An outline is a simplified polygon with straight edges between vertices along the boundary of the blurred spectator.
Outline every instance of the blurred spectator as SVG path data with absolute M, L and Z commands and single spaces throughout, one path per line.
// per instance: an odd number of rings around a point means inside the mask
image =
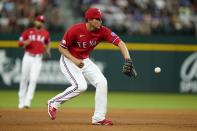
M 194 34 L 194 30 L 196 26 L 196 16 L 195 9 L 192 8 L 196 0 L 120 0 L 108 0 L 104 1 L 100 0 L 88 0 L 89 4 L 85 6 L 91 6 L 96 7 L 100 9 L 104 12 L 104 23 L 115 31 L 119 33 L 150 35 L 151 34 L 186 34 L 190 35 Z M 84 5 L 81 2 L 80 4 Z
M 47 23 L 49 27 L 49 29 L 52 29 L 52 31 L 62 31 L 65 29 L 61 28 L 60 30 L 60 26 L 63 27 L 63 22 L 61 22 L 60 18 L 62 17 L 58 15 L 61 15 L 59 7 L 60 3 L 59 0 L 1 0 L 0 3 L 0 32 L 5 33 L 5 32 L 9 33 L 16 32 L 21 32 L 25 28 L 32 25 L 35 16 L 36 16 L 40 14 L 46 14 L 48 13 Z
M 191 0 L 192 5 L 193 15 L 192 20 L 195 26 L 195 35 L 197 38 L 197 0 Z
M 103 21 L 105 25 L 113 29 L 116 33 L 137 34 L 145 35 L 158 34 L 180 34 L 197 35 L 197 0 L 74 0 L 70 1 L 58 0 L 0 0 L 0 32 L 19 32 L 21 31 L 32 23 L 33 19 L 36 15 L 43 14 L 46 16 L 48 29 L 52 32 L 63 32 L 65 28 L 72 24 L 83 20 L 83 15 L 86 9 L 92 6 L 96 7 L 100 9 L 104 12 L 104 19 Z

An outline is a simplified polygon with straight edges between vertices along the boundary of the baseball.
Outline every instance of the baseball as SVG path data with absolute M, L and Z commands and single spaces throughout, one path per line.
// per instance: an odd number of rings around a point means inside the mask
M 161 72 L 161 68 L 159 67 L 157 67 L 154 69 L 155 73 L 160 73 Z

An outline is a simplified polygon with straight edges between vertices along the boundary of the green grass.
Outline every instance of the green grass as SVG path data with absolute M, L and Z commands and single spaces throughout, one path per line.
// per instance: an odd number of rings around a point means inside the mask
M 108 97 L 108 107 L 111 108 L 139 109 L 188 109 L 197 110 L 197 95 L 193 94 L 184 94 L 162 93 L 141 93 L 123 92 L 117 93 L 119 92 L 109 92 Z M 63 104 L 62 106 L 68 108 L 94 108 L 94 92 L 86 92 Z M 1 90 L 0 93 L 0 97 L 1 101 L 0 104 L 0 108 L 17 108 L 18 100 L 17 91 L 9 91 Z M 59 93 L 61 92 L 59 91 L 37 91 L 34 98 L 32 102 L 32 106 L 33 108 L 42 107 L 46 107 L 46 104 L 47 100 Z

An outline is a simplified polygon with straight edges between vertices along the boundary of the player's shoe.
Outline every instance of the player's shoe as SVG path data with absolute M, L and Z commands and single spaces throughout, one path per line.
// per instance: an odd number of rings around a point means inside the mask
M 104 120 L 91 123 L 94 125 L 113 125 L 113 122 L 111 120 L 105 119 Z
M 28 105 L 24 106 L 25 109 L 29 109 L 30 107 L 31 106 L 26 106 Z
M 22 98 L 19 99 L 18 107 L 19 109 L 23 109 L 24 107 L 24 102 Z
M 55 120 L 56 116 L 57 110 L 56 108 L 52 107 L 50 103 L 48 103 L 48 110 L 49 118 L 50 116 L 51 120 Z
M 24 107 L 25 109 L 29 109 L 31 105 L 31 100 L 27 100 L 29 99 L 25 100 Z
M 19 109 L 23 109 L 24 108 L 24 104 L 19 103 L 18 106 Z

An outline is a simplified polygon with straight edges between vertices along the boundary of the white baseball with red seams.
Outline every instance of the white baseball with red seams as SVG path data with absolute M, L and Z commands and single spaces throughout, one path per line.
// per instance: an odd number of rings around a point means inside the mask
M 155 73 L 160 73 L 161 72 L 161 68 L 159 67 L 157 67 L 154 69 Z

